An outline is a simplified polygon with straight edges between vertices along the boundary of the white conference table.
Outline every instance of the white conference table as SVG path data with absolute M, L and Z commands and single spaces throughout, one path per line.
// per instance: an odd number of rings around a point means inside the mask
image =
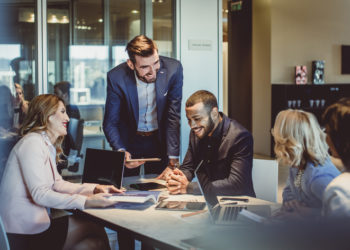
M 132 210 L 111 208 L 97 209 L 88 209 L 76 211 L 78 215 L 86 217 L 99 223 L 106 227 L 116 231 L 121 231 L 131 233 L 137 240 L 144 241 L 160 249 L 188 249 L 181 241 L 181 240 L 202 235 L 206 233 L 210 233 L 213 230 L 220 230 L 224 226 L 213 225 L 210 220 L 208 211 L 204 213 L 188 217 L 182 218 L 181 215 L 190 212 L 176 211 L 171 211 L 155 210 L 155 204 L 144 210 Z M 245 205 L 270 205 L 272 211 L 279 208 L 278 204 L 246 196 L 241 197 L 249 199 L 249 203 L 241 203 Z M 137 177 L 132 177 L 124 178 L 123 183 L 123 187 L 128 187 L 129 184 L 138 182 L 139 183 L 154 181 L 159 183 L 164 184 L 163 180 L 148 179 L 146 174 L 146 179 L 141 179 Z M 193 195 L 169 195 L 168 199 L 175 200 L 189 200 L 204 201 L 203 196 Z M 168 195 L 167 191 L 163 191 L 161 195 Z

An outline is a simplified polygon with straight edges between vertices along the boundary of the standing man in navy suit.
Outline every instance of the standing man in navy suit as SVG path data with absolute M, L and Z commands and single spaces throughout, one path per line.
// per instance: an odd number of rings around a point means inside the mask
M 181 63 L 174 59 L 158 55 L 157 45 L 149 38 L 143 35 L 138 35 L 127 44 L 126 50 L 129 56 L 128 60 L 109 71 L 107 75 L 108 84 L 103 129 L 107 139 L 113 149 L 126 152 L 126 159 L 156 157 L 162 158 L 161 162 L 145 165 L 145 172 L 161 174 L 158 178 L 164 178 L 174 167 L 178 165 L 179 157 L 180 133 L 180 116 L 183 80 L 183 71 Z M 138 166 L 144 162 L 126 162 L 126 168 L 124 174 L 128 176 L 138 174 L 139 170 Z

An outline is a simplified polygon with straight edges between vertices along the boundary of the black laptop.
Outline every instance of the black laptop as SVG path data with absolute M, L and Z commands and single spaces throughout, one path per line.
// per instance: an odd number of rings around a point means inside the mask
M 124 165 L 125 153 L 123 152 L 106 150 L 98 149 L 87 148 L 86 151 L 84 168 L 82 180 L 83 183 L 94 183 L 112 185 L 116 186 L 117 188 L 121 188 L 124 169 Z
M 243 214 L 243 216 L 247 217 L 253 221 L 260 222 L 265 219 L 264 216 L 270 216 L 271 212 L 270 206 L 266 205 L 249 205 L 251 204 L 244 205 L 240 205 L 220 204 L 215 193 L 213 191 L 209 186 L 210 182 L 206 176 L 204 169 L 201 169 L 203 162 L 202 160 L 198 165 L 195 171 L 195 176 L 197 177 L 200 190 L 204 197 L 207 204 L 211 219 L 214 224 L 223 225 L 231 225 L 236 223 L 239 214 Z

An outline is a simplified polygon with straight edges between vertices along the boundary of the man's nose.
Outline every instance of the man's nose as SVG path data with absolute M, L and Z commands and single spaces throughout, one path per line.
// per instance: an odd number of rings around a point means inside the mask
M 192 120 L 190 120 L 189 123 L 189 125 L 191 129 L 195 127 L 196 125 L 196 123 Z
M 153 65 L 152 67 L 151 65 L 149 73 L 150 75 L 154 75 L 156 73 L 156 69 Z

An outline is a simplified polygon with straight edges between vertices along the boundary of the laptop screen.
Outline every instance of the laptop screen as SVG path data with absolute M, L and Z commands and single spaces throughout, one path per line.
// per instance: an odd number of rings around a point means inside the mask
M 213 190 L 211 186 L 211 183 L 207 176 L 203 167 L 201 167 L 205 164 L 203 164 L 204 160 L 202 160 L 198 165 L 195 171 L 195 175 L 198 181 L 199 187 L 201 191 L 202 195 L 203 194 L 207 204 L 208 208 L 211 209 L 218 204 L 219 204 L 216 194 Z
M 84 169 L 82 181 L 84 183 L 94 183 L 115 185 L 118 188 L 120 188 L 122 184 L 122 180 L 124 169 L 124 162 L 125 154 L 124 152 L 105 150 L 88 148 L 86 149 Z

